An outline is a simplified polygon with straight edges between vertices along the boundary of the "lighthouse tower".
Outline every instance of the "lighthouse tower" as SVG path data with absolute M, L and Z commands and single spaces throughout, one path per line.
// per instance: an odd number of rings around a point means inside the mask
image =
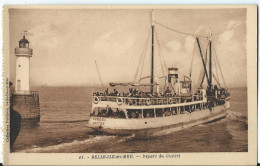
M 29 43 L 30 43 L 23 35 L 23 37 L 19 42 L 19 47 L 15 48 L 16 63 L 16 75 L 15 88 L 16 94 L 30 94 L 30 85 L 29 81 L 30 65 L 30 59 L 32 56 L 33 51 L 30 47 L 29 49 Z
M 15 48 L 16 64 L 16 72 L 15 87 L 15 91 L 13 91 L 10 100 L 11 98 L 10 104 L 11 102 L 11 109 L 12 109 L 20 113 L 22 120 L 22 121 L 38 123 L 40 120 L 40 112 L 39 95 L 38 91 L 31 91 L 30 88 L 29 76 L 30 74 L 30 58 L 32 57 L 33 51 L 29 46 L 30 42 L 26 39 L 24 34 L 24 36 L 19 42 L 19 46 Z

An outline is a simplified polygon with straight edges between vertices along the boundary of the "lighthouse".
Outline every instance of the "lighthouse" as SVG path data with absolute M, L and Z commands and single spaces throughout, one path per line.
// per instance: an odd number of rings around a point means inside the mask
M 17 94 L 29 94 L 30 90 L 29 74 L 30 72 L 30 58 L 32 57 L 33 51 L 29 46 L 29 42 L 30 43 L 23 35 L 23 37 L 19 42 L 19 47 L 16 47 L 15 49 L 16 63 L 16 77 L 15 86 L 15 90 Z
M 30 48 L 30 42 L 26 39 L 24 34 L 24 37 L 19 41 L 19 45 L 15 48 L 16 64 L 15 90 L 13 91 L 10 100 L 11 98 L 11 109 L 13 109 L 21 114 L 22 121 L 36 122 L 37 124 L 40 120 L 40 110 L 39 95 L 38 91 L 31 91 L 30 88 L 30 58 L 32 58 L 33 53 L 33 49 Z

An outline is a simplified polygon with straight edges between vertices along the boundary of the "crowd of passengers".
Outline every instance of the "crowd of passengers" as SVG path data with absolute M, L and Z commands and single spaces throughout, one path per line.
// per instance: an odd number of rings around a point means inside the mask
M 120 93 L 115 89 L 111 92 L 108 91 L 108 88 L 106 89 L 104 93 L 101 93 L 97 92 L 92 95 L 97 96 L 113 96 L 130 97 L 139 97 L 143 98 L 150 97 L 150 98 L 155 97 L 172 97 L 177 95 L 175 93 L 171 93 L 171 91 L 168 86 L 165 91 L 162 93 L 153 92 L 155 93 L 147 92 L 145 92 L 137 89 L 129 88 L 129 91 L 125 93 L 125 92 Z
M 137 109 L 128 109 L 127 112 L 127 117 L 130 118 L 148 118 L 155 117 L 156 114 L 156 117 L 162 117 L 175 115 L 179 114 L 190 113 L 194 111 L 195 109 L 195 107 L 185 106 L 184 107 L 180 107 L 179 112 L 178 111 L 176 107 L 174 109 L 170 110 L 170 108 L 166 108 L 162 109 L 163 108 L 157 109 L 148 109 L 144 109 L 143 112 L 143 117 L 142 115 L 142 111 Z M 106 108 L 98 108 L 100 109 L 96 110 L 93 112 L 93 116 L 102 117 L 121 118 L 126 118 L 125 112 L 124 111 L 117 108 L 113 110 L 112 108 L 108 107 Z M 200 109 L 200 105 L 198 104 L 196 108 L 199 109 Z
M 173 94 L 168 86 L 162 93 L 159 93 L 155 92 L 151 93 L 150 91 L 147 92 L 133 88 L 129 88 L 129 91 L 125 93 L 125 92 L 120 93 L 115 89 L 111 92 L 109 92 L 108 88 L 106 89 L 104 93 L 95 92 L 93 95 L 94 96 L 112 96 L 129 97 L 134 97 L 147 98 L 159 97 L 157 98 L 164 97 L 172 97 L 176 96 L 176 93 L 174 91 Z M 211 90 L 207 90 L 207 96 L 214 96 L 217 91 L 218 93 L 218 97 L 223 96 L 225 97 L 229 95 L 229 93 L 223 88 L 220 89 L 215 85 L 213 89 Z M 194 94 L 196 95 L 200 94 L 200 92 L 199 91 Z
M 112 108 L 108 107 L 109 108 L 98 108 L 98 110 L 94 110 L 93 114 L 94 116 L 103 117 L 113 117 L 122 118 L 126 118 L 124 111 L 117 108 L 116 111 L 113 111 Z

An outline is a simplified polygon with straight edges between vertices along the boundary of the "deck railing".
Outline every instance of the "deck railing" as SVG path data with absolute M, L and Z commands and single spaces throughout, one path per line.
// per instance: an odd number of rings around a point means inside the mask
M 177 96 L 171 97 L 159 97 L 155 98 L 147 97 L 144 98 L 140 97 L 130 97 L 112 96 L 95 96 L 94 94 L 93 98 L 93 102 L 97 104 L 99 101 L 103 101 L 116 102 L 120 105 L 124 103 L 124 104 L 129 105 L 135 105 L 139 106 L 144 105 L 163 105 L 172 104 L 181 103 L 182 97 Z M 193 95 L 193 101 L 198 101 L 203 100 L 202 95 Z

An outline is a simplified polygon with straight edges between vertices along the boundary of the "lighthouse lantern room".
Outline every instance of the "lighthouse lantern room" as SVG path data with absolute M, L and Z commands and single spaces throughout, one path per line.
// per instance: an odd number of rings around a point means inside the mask
M 16 47 L 15 49 L 16 63 L 16 75 L 15 90 L 16 94 L 24 94 L 22 95 L 30 94 L 30 85 L 29 81 L 30 65 L 30 57 L 32 57 L 33 50 L 30 48 L 29 47 L 29 43 L 30 43 L 23 35 L 23 37 L 19 42 L 19 47 Z

